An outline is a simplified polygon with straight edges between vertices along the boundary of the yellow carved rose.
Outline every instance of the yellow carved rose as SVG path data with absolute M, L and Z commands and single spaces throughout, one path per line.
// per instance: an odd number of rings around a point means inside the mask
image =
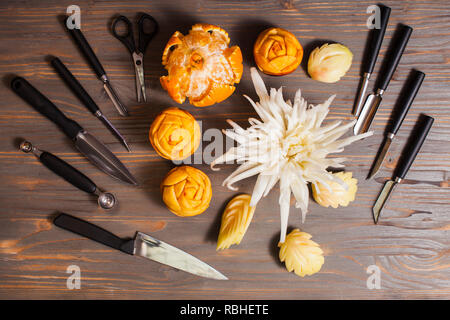
M 302 232 L 298 229 L 295 229 L 287 235 L 284 243 L 279 243 L 280 250 L 279 255 L 280 261 L 285 263 L 286 269 L 290 272 L 294 271 L 299 276 L 303 277 L 306 275 L 311 275 L 318 272 L 321 268 L 324 262 L 323 252 L 318 244 L 311 240 L 311 235 L 307 233 Z
M 338 172 L 333 174 L 333 176 L 341 181 L 341 183 L 334 181 L 326 181 L 327 186 L 319 182 L 316 183 L 316 185 L 312 185 L 313 196 L 315 201 L 320 205 L 324 207 L 330 207 L 336 208 L 340 205 L 341 206 L 348 206 L 349 203 L 355 200 L 355 196 L 357 191 L 357 179 L 352 178 L 352 172 Z
M 275 75 L 284 75 L 293 72 L 298 67 L 302 60 L 303 54 L 303 48 L 295 36 L 287 30 L 280 28 L 269 28 L 262 32 L 257 39 L 254 46 L 254 55 L 255 61 L 259 69 L 266 74 Z
M 179 216 L 194 216 L 203 213 L 209 206 L 212 195 L 212 190 L 210 180 L 207 175 L 200 170 L 189 166 L 180 166 L 172 169 L 166 176 L 161 184 L 162 199 L 170 211 Z
M 160 113 L 152 123 L 149 133 L 149 139 L 153 147 L 158 154 L 164 158 L 171 160 L 182 160 L 193 154 L 198 147 L 200 143 L 201 134 L 199 125 L 192 115 L 188 111 L 173 107 L 166 109 Z
M 250 202 L 251 196 L 247 194 L 242 194 L 234 197 L 227 205 L 222 216 L 221 225 L 217 245 L 217 250 L 221 250 L 229 248 L 231 245 L 240 243 L 252 219 L 254 213 L 255 207 L 250 207 Z

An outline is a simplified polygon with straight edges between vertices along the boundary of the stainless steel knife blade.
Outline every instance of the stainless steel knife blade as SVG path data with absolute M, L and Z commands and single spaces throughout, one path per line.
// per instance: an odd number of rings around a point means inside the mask
M 123 181 L 134 185 L 138 185 L 138 182 L 118 158 L 102 143 L 93 136 L 83 130 L 78 133 L 75 139 L 75 145 L 81 153 L 82 153 L 101 170 L 113 177 Z
M 384 159 L 391 144 L 392 140 L 394 136 L 392 133 L 391 135 L 389 135 L 385 138 L 378 154 L 376 160 L 371 169 L 367 177 L 367 179 L 369 179 L 375 175 L 379 169 Z
M 377 224 L 382 210 L 396 184 L 400 182 L 401 180 L 402 179 L 398 179 L 394 180 L 389 180 L 384 184 L 383 188 L 378 197 L 372 209 L 373 217 L 375 224 Z
M 162 241 L 140 232 L 137 232 L 134 242 L 134 254 L 175 268 L 189 273 L 208 278 L 219 280 L 228 280 L 228 278 L 207 264 L 187 253 Z
M 367 98 L 360 113 L 356 123 L 354 127 L 354 134 L 356 135 L 367 132 L 369 129 L 376 112 L 382 100 L 383 91 L 378 90 L 380 91 L 375 94 L 370 94 Z

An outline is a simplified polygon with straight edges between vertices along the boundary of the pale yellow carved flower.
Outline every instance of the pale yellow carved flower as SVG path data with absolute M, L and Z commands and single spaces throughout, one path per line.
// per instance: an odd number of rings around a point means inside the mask
M 346 207 L 351 202 L 355 200 L 355 196 L 357 191 L 357 179 L 352 178 L 352 172 L 338 172 L 333 174 L 333 176 L 338 179 L 334 181 L 327 181 L 327 185 L 318 182 L 312 185 L 313 196 L 315 201 L 320 205 L 324 207 L 330 207 L 337 208 L 338 206 L 342 206 Z M 339 180 L 341 181 L 343 183 L 338 183 Z

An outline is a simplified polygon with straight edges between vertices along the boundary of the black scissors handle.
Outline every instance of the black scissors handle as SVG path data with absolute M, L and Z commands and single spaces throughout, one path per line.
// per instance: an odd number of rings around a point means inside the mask
M 158 24 L 155 19 L 151 16 L 147 14 L 143 13 L 140 18 L 138 22 L 139 34 L 139 45 L 138 49 L 143 55 L 149 43 L 157 33 L 159 28 Z
M 113 35 L 125 45 L 131 54 L 133 54 L 136 50 L 132 24 L 128 18 L 122 15 L 115 19 L 112 25 L 112 31 Z M 117 28 L 117 24 L 121 22 L 125 23 L 125 34 L 119 34 L 116 29 Z

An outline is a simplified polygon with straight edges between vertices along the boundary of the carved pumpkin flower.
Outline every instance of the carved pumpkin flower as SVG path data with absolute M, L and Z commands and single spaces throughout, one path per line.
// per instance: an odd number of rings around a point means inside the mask
M 181 104 L 188 97 L 191 104 L 198 107 L 209 106 L 222 101 L 229 97 L 235 90 L 234 84 L 239 82 L 243 73 L 242 54 L 239 46 L 228 47 L 230 40 L 227 32 L 219 27 L 207 24 L 196 24 L 191 29 L 189 34 L 185 36 L 177 31 L 172 36 L 165 47 L 162 58 L 162 63 L 169 74 L 160 78 L 161 85 L 168 92 L 172 99 Z
M 209 206 L 212 194 L 211 182 L 207 175 L 200 170 L 189 166 L 180 166 L 172 169 L 166 176 L 161 184 L 162 199 L 170 211 L 179 216 L 194 216 L 203 213 Z
M 321 268 L 324 262 L 323 252 L 318 244 L 311 240 L 311 235 L 307 233 L 302 232 L 298 229 L 294 229 L 291 233 L 288 234 L 284 243 L 279 243 L 280 250 L 279 255 L 280 261 L 285 263 L 286 269 L 290 272 L 294 271 L 299 276 L 303 277 L 306 275 L 311 275 L 318 272 Z
M 164 110 L 154 120 L 150 128 L 149 135 L 149 139 L 156 152 L 165 159 L 174 160 L 182 160 L 194 153 L 199 146 L 201 137 L 200 126 L 192 115 L 188 111 L 173 107 Z
M 286 30 L 281 28 L 269 28 L 262 32 L 258 37 L 254 45 L 254 59 L 259 69 L 266 74 L 275 75 L 284 75 L 293 72 L 298 67 L 302 60 L 303 54 L 303 49 L 296 37 L 293 34 Z
M 234 197 L 227 205 L 222 215 L 221 225 L 217 245 L 217 250 L 227 249 L 234 244 L 239 244 L 244 236 L 247 229 L 252 219 L 256 207 L 250 207 L 250 202 L 251 196 L 247 194 L 242 194 Z

